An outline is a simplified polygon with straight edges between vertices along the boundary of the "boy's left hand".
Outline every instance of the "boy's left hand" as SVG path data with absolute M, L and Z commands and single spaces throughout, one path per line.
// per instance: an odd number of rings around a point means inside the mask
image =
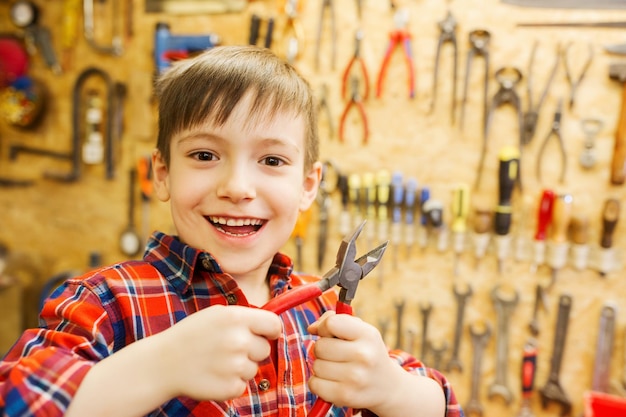
M 394 381 L 398 378 L 398 373 L 404 370 L 389 358 L 388 350 L 378 330 L 373 326 L 354 316 L 328 311 L 320 319 L 309 327 L 309 333 L 320 336 L 315 344 L 314 351 L 316 358 L 313 367 L 314 376 L 308 382 L 311 391 L 325 400 L 338 406 L 374 410 L 382 406 L 393 394 Z

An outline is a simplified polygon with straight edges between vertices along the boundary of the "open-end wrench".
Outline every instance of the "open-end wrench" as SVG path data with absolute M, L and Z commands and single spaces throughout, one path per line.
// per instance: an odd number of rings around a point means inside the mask
M 473 356 L 471 382 L 471 387 L 470 398 L 464 409 L 466 416 L 473 415 L 483 416 L 484 409 L 480 401 L 480 380 L 483 354 L 487 343 L 491 335 L 491 327 L 487 321 L 483 323 L 473 323 L 469 328 L 473 350 Z
M 512 391 L 507 384 L 507 378 L 508 356 L 509 352 L 508 347 L 510 317 L 519 300 L 519 294 L 516 289 L 511 296 L 503 296 L 499 286 L 495 286 L 491 294 L 497 316 L 496 356 L 496 379 L 490 386 L 488 391 L 489 399 L 498 396 L 504 399 L 508 406 L 514 397 Z
M 441 369 L 441 362 L 444 355 L 448 348 L 448 345 L 446 341 L 440 341 L 436 343 L 429 341 L 428 344 L 432 357 L 432 363 L 431 367 L 435 369 Z
M 539 390 L 543 408 L 547 408 L 549 402 L 555 402 L 561 405 L 561 416 L 570 415 L 572 407 L 571 401 L 561 386 L 559 379 L 560 368 L 562 361 L 566 338 L 572 301 L 572 297 L 567 294 L 562 294 L 559 300 L 559 307 L 557 316 L 556 329 L 554 335 L 554 344 L 549 377 L 547 382 L 544 387 Z
M 446 368 L 447 372 L 454 370 L 462 371 L 462 363 L 459 357 L 459 351 L 462 333 L 463 325 L 464 312 L 467 299 L 471 296 L 473 292 L 471 287 L 468 283 L 464 292 L 455 285 L 453 289 L 457 304 L 457 309 L 456 324 L 451 357 L 447 364 Z
M 422 329 L 421 340 L 420 353 L 422 360 L 426 357 L 428 345 L 427 344 L 427 335 L 428 321 L 430 314 L 432 310 L 432 304 L 429 302 L 424 302 L 419 304 L 422 320 Z
M 607 302 L 603 307 L 601 311 L 598 338 L 597 336 L 596 352 L 593 371 L 591 390 L 608 393 L 610 386 L 610 365 L 615 332 L 615 323 L 617 311 L 617 306 L 613 303 Z
M 534 336 L 538 336 L 540 329 L 538 315 L 540 307 L 547 309 L 546 297 L 545 290 L 541 284 L 537 284 L 535 290 L 535 298 L 532 318 L 529 324 L 529 328 L 531 332 Z

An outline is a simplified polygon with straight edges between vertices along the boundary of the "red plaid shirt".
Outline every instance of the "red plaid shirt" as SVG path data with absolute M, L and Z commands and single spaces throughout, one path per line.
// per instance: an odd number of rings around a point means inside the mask
M 143 261 L 129 261 L 89 272 L 80 277 L 66 281 L 47 301 L 41 313 L 41 328 L 26 331 L 0 363 L 0 416 L 59 416 L 63 415 L 83 378 L 94 364 L 137 340 L 156 334 L 197 311 L 212 305 L 247 304 L 245 297 L 233 279 L 222 271 L 217 263 L 208 253 L 196 250 L 165 234 L 157 233 L 150 240 Z M 335 292 L 329 291 L 317 299 L 296 307 L 281 315 L 285 331 L 276 344 L 276 363 L 269 359 L 260 364 L 259 371 L 242 397 L 226 402 L 201 402 L 182 397 L 169 400 L 149 415 L 156 416 L 305 416 L 316 398 L 307 388 L 306 382 L 311 375 L 314 336 L 307 334 L 307 327 L 335 305 L 337 298 Z M 277 254 L 268 274 L 273 296 L 318 278 L 292 275 L 292 262 L 286 255 Z M 463 416 L 448 382 L 437 371 L 424 367 L 418 360 L 398 351 L 389 354 L 411 372 L 429 376 L 440 383 L 448 401 L 447 417 Z M 332 407 L 332 416 L 350 416 L 351 410 Z

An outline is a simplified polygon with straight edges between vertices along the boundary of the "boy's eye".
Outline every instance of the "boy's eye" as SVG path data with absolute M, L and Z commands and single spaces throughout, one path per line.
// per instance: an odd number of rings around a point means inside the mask
M 211 161 L 217 159 L 215 155 L 213 153 L 206 151 L 199 151 L 194 154 L 195 158 L 201 161 Z
M 267 157 L 262 160 L 262 161 L 265 165 L 274 166 L 280 166 L 285 163 L 284 162 L 283 160 L 277 157 Z

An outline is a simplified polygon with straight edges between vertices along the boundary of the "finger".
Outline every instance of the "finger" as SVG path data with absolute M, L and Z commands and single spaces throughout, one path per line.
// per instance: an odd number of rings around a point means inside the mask
M 271 340 L 277 339 L 280 335 L 282 330 L 282 324 L 278 315 L 272 312 L 260 309 L 255 309 L 249 308 L 251 314 L 250 319 L 250 331 L 257 335 L 264 337 Z
M 255 362 L 260 362 L 268 358 L 271 352 L 271 346 L 269 342 L 265 337 L 261 336 L 252 336 L 254 337 L 249 345 L 248 358 Z
M 309 326 L 307 330 L 313 335 L 319 335 L 319 328 L 320 326 L 328 317 L 337 314 L 333 311 L 331 310 L 323 313 L 323 315 L 315 322 L 310 325 Z
M 318 320 L 316 329 L 317 333 L 320 337 L 334 337 L 346 340 L 355 340 L 363 335 L 364 327 L 364 323 L 360 318 L 345 314 L 334 314 L 323 317 Z

